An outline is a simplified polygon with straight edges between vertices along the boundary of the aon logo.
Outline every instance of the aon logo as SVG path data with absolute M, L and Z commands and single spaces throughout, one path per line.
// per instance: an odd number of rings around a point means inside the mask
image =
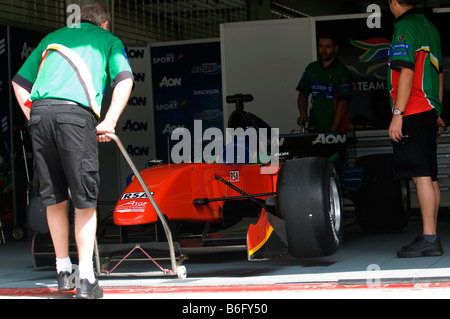
M 312 143 L 312 145 L 321 144 L 334 144 L 345 143 L 347 138 L 348 137 L 344 134 L 336 134 L 338 135 L 333 134 L 329 134 L 327 135 L 323 134 L 319 134 L 316 139 Z

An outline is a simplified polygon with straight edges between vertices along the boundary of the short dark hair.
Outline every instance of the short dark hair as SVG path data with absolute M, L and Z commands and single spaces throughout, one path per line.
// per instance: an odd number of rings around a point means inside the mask
M 111 25 L 111 16 L 107 9 L 101 4 L 99 3 L 95 3 L 93 4 L 89 4 L 84 6 L 81 10 L 81 20 L 87 20 L 93 23 L 98 26 L 101 26 L 104 22 L 108 22 L 109 25 Z
M 333 43 L 333 45 L 338 45 L 338 41 L 336 35 L 334 33 L 327 31 L 319 33 L 317 37 L 317 42 L 320 39 L 331 39 Z

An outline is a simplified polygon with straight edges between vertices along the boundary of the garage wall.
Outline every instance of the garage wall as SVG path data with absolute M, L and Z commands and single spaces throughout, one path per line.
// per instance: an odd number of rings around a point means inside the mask
M 257 115 L 267 122 L 271 127 L 279 128 L 281 134 L 287 133 L 296 128 L 296 120 L 298 116 L 296 87 L 307 65 L 315 59 L 315 33 L 313 20 L 306 18 L 301 19 L 277 20 L 223 24 L 221 28 L 224 104 L 224 118 L 226 122 L 235 105 L 226 105 L 225 96 L 240 93 L 254 95 L 254 101 L 246 104 L 244 109 Z

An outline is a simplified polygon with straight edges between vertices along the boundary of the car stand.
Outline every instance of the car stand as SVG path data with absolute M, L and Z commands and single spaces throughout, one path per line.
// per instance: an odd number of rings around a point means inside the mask
M 140 244 L 132 244 L 133 246 L 127 254 L 114 266 L 112 270 L 108 271 L 106 269 L 107 264 L 111 261 L 115 261 L 117 259 L 106 258 L 106 263 L 101 266 L 100 259 L 100 249 L 96 240 L 94 254 L 97 272 L 97 276 L 113 276 L 112 272 L 124 261 L 136 250 L 140 251 L 160 269 L 160 271 L 133 273 L 114 273 L 114 275 L 123 276 L 133 275 L 152 276 L 176 276 L 180 279 L 186 278 L 187 274 L 186 268 L 180 264 L 187 258 L 183 255 L 180 255 L 177 262 L 175 250 L 175 246 L 169 226 L 157 204 L 148 188 L 122 144 L 117 135 L 109 133 L 105 133 L 107 137 L 115 141 L 143 189 L 156 212 L 158 217 L 162 224 L 167 239 L 167 243 L 162 243 L 168 245 L 169 257 L 172 269 L 164 269 L 156 262 L 157 258 L 153 259 L 143 248 L 144 245 Z M 179 251 L 179 246 L 177 246 L 177 250 Z

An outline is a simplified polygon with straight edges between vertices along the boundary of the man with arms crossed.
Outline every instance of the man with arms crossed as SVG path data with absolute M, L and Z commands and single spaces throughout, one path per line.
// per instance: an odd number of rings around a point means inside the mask
M 440 116 L 442 110 L 443 76 L 440 37 L 436 27 L 422 14 L 415 10 L 415 0 L 389 0 L 390 9 L 396 19 L 394 26 L 394 32 L 389 55 L 388 81 L 393 115 L 389 128 L 389 135 L 393 142 L 394 157 L 393 155 L 394 175 L 396 179 L 412 178 L 417 188 L 417 194 L 423 222 L 423 233 L 419 236 L 409 245 L 397 252 L 398 257 L 408 257 L 439 256 L 443 254 L 442 246 L 437 235 L 437 218 L 440 201 L 440 191 L 437 179 L 437 128 L 445 126 Z
M 111 21 L 108 11 L 101 4 L 92 4 L 81 8 L 81 23 L 65 27 L 54 32 L 45 37 L 33 52 L 13 79 L 13 87 L 19 104 L 28 120 L 32 142 L 38 188 L 43 204 L 47 210 L 47 218 L 56 256 L 58 290 L 63 291 L 74 289 L 69 280 L 72 270 L 72 263 L 69 257 L 69 224 L 66 208 L 69 192 L 75 208 L 75 237 L 78 251 L 80 282 L 77 292 L 77 298 L 100 298 L 104 295 L 93 270 L 93 253 L 97 222 L 96 211 L 99 182 L 98 143 L 111 141 L 104 133 L 114 133 L 117 121 L 127 102 L 134 83 L 133 76 L 122 42 L 109 32 Z M 110 82 L 114 89 L 111 103 L 104 120 L 99 123 L 100 109 L 104 92 Z

